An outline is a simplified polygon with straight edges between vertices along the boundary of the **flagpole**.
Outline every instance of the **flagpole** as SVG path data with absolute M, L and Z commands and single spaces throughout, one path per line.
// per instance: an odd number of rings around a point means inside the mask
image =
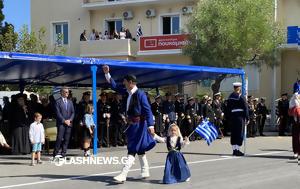
M 195 131 L 195 130 L 187 137 L 190 138 L 191 136 Z

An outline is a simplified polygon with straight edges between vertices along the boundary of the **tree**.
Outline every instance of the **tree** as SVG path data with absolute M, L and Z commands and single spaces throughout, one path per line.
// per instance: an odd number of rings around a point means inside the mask
M 44 27 L 40 28 L 37 33 L 34 31 L 29 32 L 28 27 L 24 25 L 21 30 L 19 34 L 18 41 L 16 46 L 16 50 L 17 52 L 30 53 L 42 54 L 59 55 L 64 55 L 66 51 L 64 47 L 62 46 L 55 45 L 53 49 L 50 49 L 50 51 L 47 50 L 47 45 L 44 41 L 46 30 Z
M 57 45 L 55 45 L 53 49 L 47 50 L 47 46 L 44 40 L 46 32 L 45 28 L 40 28 L 37 33 L 33 31 L 29 32 L 28 28 L 25 24 L 21 30 L 18 36 L 13 30 L 13 27 L 9 27 L 8 31 L 3 35 L 0 34 L 0 44 L 2 44 L 2 49 L 0 49 L 0 50 L 9 52 L 13 51 L 25 53 L 47 54 L 56 55 L 65 55 L 66 51 L 65 47 Z M 47 88 L 45 87 L 41 87 L 33 85 L 26 86 L 26 90 L 35 92 L 39 91 L 43 91 Z M 2 85 L 1 87 L 0 85 L 0 90 L 5 90 L 18 88 L 18 87 L 10 85 Z
M 3 0 L 0 0 L 0 51 L 10 51 L 14 49 L 16 45 L 17 41 L 17 35 L 14 31 L 14 27 L 13 25 L 6 22 L 4 23 L 4 27 L 3 25 L 3 21 L 5 17 L 2 11 L 2 10 L 4 7 Z
M 9 24 L 10 25 L 7 25 L 5 29 L 6 31 L 1 34 L 0 35 L 0 51 L 6 51 L 8 52 L 13 51 L 15 50 L 18 38 L 18 34 L 14 32 L 14 28 L 13 25 Z
M 245 66 L 249 62 L 254 63 L 259 66 L 262 64 L 266 64 L 272 67 L 278 65 L 280 52 L 278 46 L 284 42 L 284 34 L 282 29 L 279 24 L 274 21 L 274 9 L 273 0 L 199 0 L 189 23 L 188 28 L 191 34 L 191 39 L 192 43 L 183 50 L 186 55 L 190 56 L 194 65 L 200 65 L 220 67 L 240 68 Z M 227 75 L 220 75 L 212 86 L 213 93 L 219 92 L 220 84 Z

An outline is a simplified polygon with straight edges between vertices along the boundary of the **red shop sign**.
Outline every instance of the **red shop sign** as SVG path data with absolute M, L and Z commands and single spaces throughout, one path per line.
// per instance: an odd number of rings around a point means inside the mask
M 159 50 L 182 49 L 181 48 L 184 46 L 190 43 L 189 39 L 188 41 L 188 36 L 190 36 L 186 34 L 182 34 L 180 35 L 170 35 L 154 36 L 140 37 L 140 51 Z

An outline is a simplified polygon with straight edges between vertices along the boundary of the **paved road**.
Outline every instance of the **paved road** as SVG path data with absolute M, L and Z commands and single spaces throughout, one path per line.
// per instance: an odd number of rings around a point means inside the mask
M 140 170 L 138 160 L 129 173 L 128 181 L 124 184 L 117 184 L 112 182 L 112 176 L 117 175 L 123 165 L 69 165 L 57 166 L 49 161 L 49 157 L 44 156 L 44 164 L 33 167 L 29 166 L 30 156 L 0 156 L 0 188 L 40 188 L 44 189 L 61 188 L 69 188 L 73 189 L 86 188 L 90 189 L 97 188 L 128 188 L 132 189 L 163 188 L 172 187 L 175 189 L 202 188 L 221 189 L 255 189 L 261 188 L 265 189 L 269 188 L 276 189 L 297 189 L 300 185 L 300 167 L 295 160 L 291 159 L 292 155 L 291 148 L 291 137 L 259 137 L 247 139 L 247 156 L 242 158 L 232 157 L 228 138 L 216 141 L 209 147 L 202 141 L 193 142 L 183 150 L 186 160 L 188 161 L 192 176 L 189 182 L 171 185 L 160 184 L 163 175 L 164 163 L 167 154 L 165 144 L 159 144 L 147 155 L 150 162 L 151 170 L 151 177 L 146 180 L 139 180 L 135 179 L 139 174 Z M 100 152 L 99 156 L 107 157 L 112 156 L 121 157 L 126 154 L 126 148 L 118 147 Z M 77 150 L 71 150 L 70 157 L 77 156 L 82 153 Z

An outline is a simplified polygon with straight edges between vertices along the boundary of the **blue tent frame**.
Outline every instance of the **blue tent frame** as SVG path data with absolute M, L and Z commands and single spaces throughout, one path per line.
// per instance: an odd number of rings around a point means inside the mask
M 101 70 L 102 65 L 109 65 L 111 69 L 111 74 L 117 82 L 121 83 L 122 79 L 125 74 L 133 74 L 137 76 L 139 87 L 143 87 L 152 88 L 165 85 L 176 84 L 186 81 L 195 80 L 214 79 L 221 74 L 228 74 L 240 76 L 242 81 L 242 91 L 244 96 L 246 94 L 245 81 L 245 73 L 243 69 L 223 68 L 215 67 L 199 66 L 164 64 L 145 62 L 118 60 L 105 59 L 87 58 L 63 56 L 53 56 L 37 54 L 31 54 L 11 52 L 0 52 L 0 84 L 19 84 L 21 89 L 27 84 L 49 85 L 56 86 L 92 86 L 92 92 L 94 111 L 94 119 L 97 124 L 97 86 L 104 87 L 108 85 L 104 77 L 104 73 L 101 73 L 102 77 L 97 77 L 98 66 Z M 97 134 L 95 134 L 93 150 L 94 154 L 97 154 Z M 94 133 L 98 133 L 96 129 Z

